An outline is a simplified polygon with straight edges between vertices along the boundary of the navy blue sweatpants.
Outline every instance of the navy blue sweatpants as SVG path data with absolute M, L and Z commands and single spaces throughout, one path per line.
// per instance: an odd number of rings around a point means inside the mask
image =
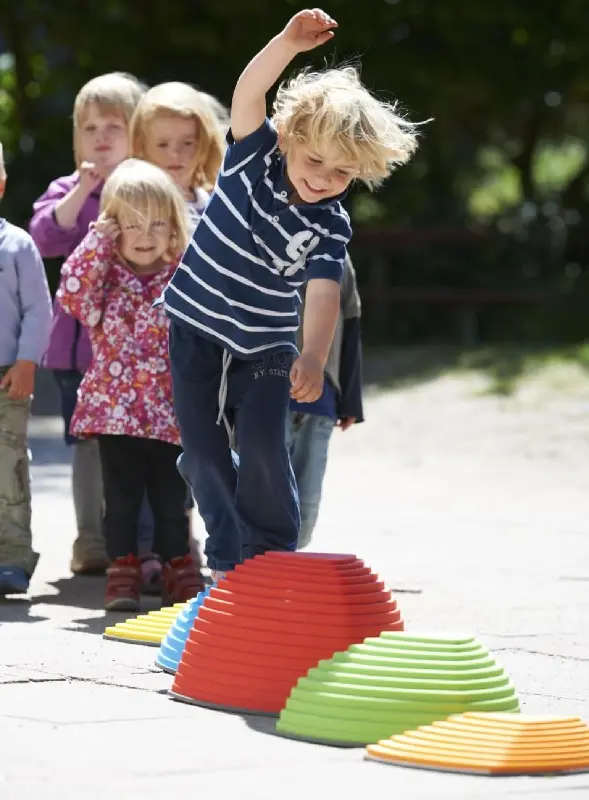
M 209 567 L 214 570 L 229 570 L 246 558 L 272 550 L 296 550 L 300 524 L 300 516 L 297 489 L 285 440 L 285 427 L 289 404 L 290 380 L 289 376 L 293 355 L 289 353 L 258 357 L 255 361 L 234 358 L 229 366 L 225 412 L 230 424 L 235 426 L 240 468 L 235 466 L 225 425 L 217 423 L 223 354 L 222 348 L 173 320 L 170 327 L 170 354 L 174 401 L 181 434 L 183 453 L 179 460 L 179 469 L 191 487 L 208 535 L 205 546 L 205 553 Z

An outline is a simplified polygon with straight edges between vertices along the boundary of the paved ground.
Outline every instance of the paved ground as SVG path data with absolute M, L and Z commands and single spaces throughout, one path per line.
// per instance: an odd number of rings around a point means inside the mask
M 490 457 L 502 434 L 489 432 L 484 402 L 472 407 L 446 386 L 433 405 L 420 409 L 420 393 L 369 400 L 370 424 L 335 438 L 318 541 L 319 549 L 358 553 L 393 586 L 423 591 L 398 595 L 409 628 L 422 631 L 464 631 L 478 635 L 510 671 L 526 711 L 582 715 L 589 722 L 589 548 L 586 477 L 559 460 L 560 447 L 549 430 L 545 454 L 512 446 L 504 463 Z M 340 750 L 288 741 L 272 735 L 271 725 L 263 721 L 207 711 L 171 701 L 165 694 L 172 680 L 152 667 L 155 649 L 103 641 L 101 634 L 108 621 L 101 609 L 101 579 L 73 579 L 66 568 L 74 532 L 69 492 L 69 464 L 55 419 L 36 419 L 33 426 L 35 541 L 42 555 L 29 599 L 0 602 L 0 796 L 4 799 L 135 798 L 214 791 L 244 799 L 319 797 L 394 796 L 400 798 L 559 797 L 589 796 L 589 775 L 538 779 L 490 779 L 414 771 L 364 763 L 361 750 Z M 524 417 L 509 417 L 510 442 L 521 433 Z M 455 432 L 427 437 L 425 430 L 449 431 L 450 409 Z M 580 406 L 573 416 L 573 428 L 582 418 Z M 466 435 L 457 444 L 457 429 Z M 559 428 L 556 440 L 566 438 Z

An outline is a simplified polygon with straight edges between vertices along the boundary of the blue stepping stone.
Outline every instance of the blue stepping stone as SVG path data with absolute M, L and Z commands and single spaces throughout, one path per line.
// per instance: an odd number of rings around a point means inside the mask
M 172 674 L 176 673 L 189 633 L 204 601 L 209 594 L 212 587 L 209 586 L 195 597 L 188 604 L 178 615 L 161 644 L 155 661 L 156 665 L 166 672 Z

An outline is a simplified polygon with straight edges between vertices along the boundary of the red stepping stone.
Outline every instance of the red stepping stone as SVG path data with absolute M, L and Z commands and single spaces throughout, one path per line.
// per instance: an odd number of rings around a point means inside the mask
M 237 712 L 272 715 L 279 714 L 296 682 L 319 662 L 369 637 L 379 636 L 382 631 L 404 631 L 404 624 L 396 601 L 375 574 L 359 559 L 352 555 L 309 553 L 269 552 L 241 564 L 213 589 L 203 603 L 188 637 L 170 694 L 176 699 L 200 705 Z

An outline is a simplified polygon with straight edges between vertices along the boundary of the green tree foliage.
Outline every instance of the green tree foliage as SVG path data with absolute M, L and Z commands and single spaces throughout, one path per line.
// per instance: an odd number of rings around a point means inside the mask
M 423 130 L 423 144 L 412 166 L 400 170 L 375 196 L 359 188 L 349 198 L 357 232 L 375 228 L 397 231 L 400 247 L 391 251 L 390 281 L 396 283 L 499 287 L 546 286 L 557 293 L 583 295 L 589 290 L 584 271 L 588 262 L 589 160 L 587 153 L 589 118 L 589 17 L 585 0 L 544 0 L 539 4 L 508 0 L 361 0 L 330 0 L 324 8 L 341 23 L 333 46 L 312 55 L 316 66 L 361 60 L 365 83 L 393 99 L 398 98 L 413 119 L 435 118 Z M 4 53 L 0 55 L 0 132 L 8 158 L 9 184 L 4 213 L 21 222 L 29 217 L 31 203 L 52 178 L 72 169 L 70 109 L 77 90 L 91 76 L 116 69 L 132 72 L 150 84 L 172 79 L 186 80 L 230 103 L 232 87 L 242 67 L 303 3 L 290 0 L 109 0 L 0 0 Z M 469 229 L 483 244 L 465 250 L 457 236 L 442 247 L 432 231 Z M 356 246 L 361 277 L 368 275 L 368 248 Z M 420 247 L 408 249 L 402 245 L 409 231 L 420 232 Z

